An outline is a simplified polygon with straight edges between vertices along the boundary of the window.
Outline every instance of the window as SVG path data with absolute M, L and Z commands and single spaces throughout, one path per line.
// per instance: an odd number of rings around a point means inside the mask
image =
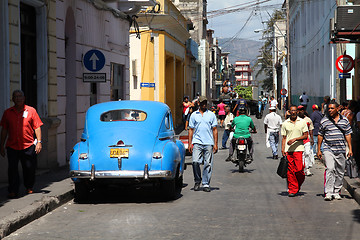
M 127 109 L 122 109 L 120 110 L 114 110 L 103 113 L 100 117 L 100 121 L 106 122 L 119 121 L 143 121 L 146 119 L 147 115 L 145 112 L 139 110 Z
M 113 101 L 117 101 L 121 99 L 125 99 L 125 86 L 124 65 L 113 63 L 111 63 L 111 100 Z
M 165 125 L 166 129 L 170 129 L 171 128 L 170 115 L 171 114 L 167 114 L 166 118 L 165 119 Z

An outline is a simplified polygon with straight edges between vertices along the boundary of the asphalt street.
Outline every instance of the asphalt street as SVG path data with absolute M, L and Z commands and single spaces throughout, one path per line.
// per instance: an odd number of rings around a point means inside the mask
M 178 200 L 166 202 L 156 196 L 151 188 L 129 189 L 121 189 L 114 187 L 95 194 L 90 202 L 85 204 L 75 204 L 71 201 L 6 237 L 7 240 L 16 239 L 132 239 L 327 239 L 360 239 L 360 211 L 359 206 L 350 196 L 346 190 L 342 190 L 342 200 L 327 202 L 323 201 L 323 180 L 324 166 L 318 161 L 312 170 L 314 175 L 306 178 L 299 196 L 292 198 L 287 197 L 286 181 L 276 175 L 278 160 L 271 159 L 271 150 L 265 147 L 265 137 L 262 120 L 253 119 L 259 133 L 253 135 L 255 145 L 254 162 L 246 168 L 245 173 L 239 173 L 236 165 L 224 161 L 228 154 L 227 150 L 221 150 L 215 156 L 215 160 L 210 193 L 193 191 L 193 177 L 191 165 L 185 170 L 184 184 L 182 195 Z M 222 136 L 223 129 L 219 129 L 219 144 Z M 191 161 L 191 157 L 187 157 L 187 162 Z

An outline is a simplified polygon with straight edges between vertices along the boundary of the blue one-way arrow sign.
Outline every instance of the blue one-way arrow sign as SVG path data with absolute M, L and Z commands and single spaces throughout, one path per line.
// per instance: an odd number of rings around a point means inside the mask
M 105 63 L 105 58 L 104 54 L 100 51 L 95 49 L 92 49 L 85 53 L 84 57 L 83 58 L 83 62 L 86 69 L 92 72 L 96 72 L 101 70 L 104 67 Z
M 339 78 L 350 78 L 351 76 L 351 74 L 349 73 L 339 73 Z

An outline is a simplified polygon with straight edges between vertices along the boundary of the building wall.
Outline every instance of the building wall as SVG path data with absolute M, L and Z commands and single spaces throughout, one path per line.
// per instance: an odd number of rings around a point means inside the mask
M 137 87 L 132 81 L 130 85 L 131 95 L 130 93 L 131 99 L 154 100 L 166 103 L 172 111 L 175 124 L 181 124 L 181 105 L 185 90 L 186 83 L 185 76 L 189 76 L 185 73 L 186 67 L 186 46 L 166 32 L 162 31 L 149 31 L 141 32 L 141 40 L 137 39 L 134 34 L 130 34 L 130 46 L 134 47 L 141 42 L 141 48 L 137 47 L 137 49 L 131 48 L 130 55 L 130 60 L 140 64 L 136 64 L 136 76 L 138 80 Z M 140 88 L 140 83 L 155 83 L 155 88 L 151 87 L 146 87 Z M 130 64 L 130 72 L 133 73 L 133 66 Z
M 11 98 L 12 92 L 17 89 L 22 89 L 22 77 L 21 54 L 22 48 L 21 37 L 20 4 L 23 3 L 33 8 L 36 13 L 34 17 L 36 28 L 34 34 L 36 49 L 36 56 L 31 61 L 36 63 L 35 73 L 32 78 L 36 84 L 32 83 L 37 92 L 36 99 L 36 105 L 29 104 L 29 96 L 24 103 L 36 108 L 44 124 L 42 127 L 42 133 L 43 149 L 38 158 L 38 168 L 48 168 L 58 165 L 53 163 L 51 159 L 56 153 L 56 149 L 53 148 L 54 135 L 52 128 L 51 110 L 52 105 L 47 92 L 52 90 L 53 79 L 48 78 L 52 72 L 53 62 L 52 53 L 55 48 L 53 40 L 53 24 L 55 17 L 55 1 L 48 1 L 46 5 L 43 1 L 28 0 L 23 2 L 16 0 L 5 0 L 0 2 L 0 70 L 1 74 L 0 93 L 1 97 L 0 104 L 0 115 L 2 116 L 5 109 L 13 105 Z M 0 171 L 0 182 L 7 182 L 7 161 L 2 160 L 4 164 Z M 26 65 L 29 61 L 23 59 Z
M 289 23 L 290 33 L 291 71 L 291 98 L 293 104 L 299 104 L 299 97 L 304 90 L 310 98 L 310 104 L 320 104 L 324 96 L 329 95 L 336 98 L 335 87 L 336 74 L 335 67 L 335 61 L 336 57 L 335 52 L 336 46 L 329 43 L 329 24 L 330 18 L 334 17 L 334 11 L 336 8 L 336 1 L 328 0 L 322 1 L 308 1 L 304 2 L 290 1 L 290 19 Z
M 190 19 L 193 24 L 194 28 L 194 29 L 189 31 L 191 35 L 191 37 L 198 45 L 200 44 L 200 40 L 206 38 L 206 30 L 207 20 L 206 15 L 207 17 L 206 10 L 206 1 L 200 0 L 172 0 L 174 4 L 181 12 L 186 18 Z
M 190 35 L 186 28 L 186 20 L 179 10 L 173 4 L 170 0 L 160 0 L 160 13 L 155 13 L 139 14 L 138 22 L 140 29 L 140 36 L 141 40 L 136 39 L 136 34 L 133 28 L 130 32 L 130 46 L 134 47 L 141 41 L 141 49 L 131 49 L 130 54 L 130 62 L 136 62 L 136 70 L 138 86 L 142 83 L 154 83 L 156 87 L 150 87 L 136 88 L 136 84 L 131 83 L 131 99 L 138 99 L 164 102 L 169 106 L 172 112 L 175 125 L 180 125 L 182 117 L 181 108 L 183 97 L 185 93 L 186 83 L 191 80 L 184 78 L 188 76 L 186 70 L 188 65 L 187 60 L 188 56 L 185 43 L 189 39 Z M 151 26 L 148 25 L 148 17 L 152 18 Z M 130 71 L 133 75 L 133 67 L 131 63 Z
M 91 83 L 83 82 L 83 73 L 87 71 L 82 63 L 82 59 L 86 52 L 92 49 L 100 50 L 104 54 L 106 59 L 104 68 L 98 72 L 106 73 L 106 82 L 94 83 L 92 87 L 96 89 L 96 93 L 93 97 L 94 104 L 111 100 L 110 92 L 112 82 L 111 69 L 111 64 L 116 64 L 123 65 L 125 82 L 124 87 L 125 95 L 125 99 L 130 99 L 129 86 L 129 41 L 128 37 L 129 25 L 128 21 L 115 16 L 109 11 L 99 10 L 88 1 L 80 1 L 70 0 L 68 1 L 56 1 L 57 59 L 57 89 L 54 93 L 58 108 L 57 115 L 61 122 L 57 130 L 57 157 L 60 165 L 65 165 L 68 158 L 69 150 L 80 138 L 84 125 L 86 110 L 90 107 L 91 101 Z M 73 52 L 66 50 L 72 46 Z M 71 39 L 72 34 L 75 34 L 75 38 Z M 73 108 L 70 112 L 68 108 Z

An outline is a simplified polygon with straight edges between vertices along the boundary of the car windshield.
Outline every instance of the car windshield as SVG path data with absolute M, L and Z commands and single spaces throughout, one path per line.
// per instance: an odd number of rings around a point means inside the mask
M 100 120 L 104 122 L 121 121 L 143 121 L 146 119 L 147 115 L 145 112 L 139 110 L 127 109 L 120 109 L 118 110 L 114 110 L 106 112 L 101 115 Z

